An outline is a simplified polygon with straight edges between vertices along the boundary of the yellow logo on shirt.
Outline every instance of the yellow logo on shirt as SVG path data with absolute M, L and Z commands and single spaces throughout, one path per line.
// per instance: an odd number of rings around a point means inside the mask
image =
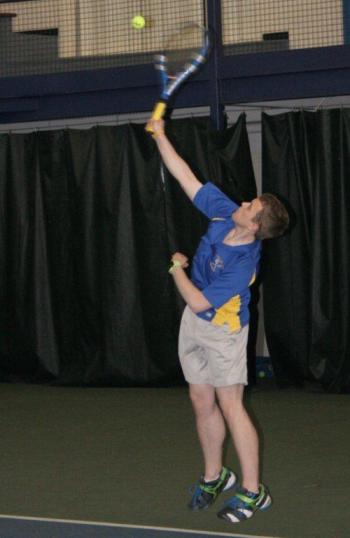
M 229 326 L 232 332 L 237 331 L 241 328 L 240 318 L 238 314 L 239 314 L 241 305 L 241 299 L 240 295 L 236 295 L 223 305 L 220 308 L 216 309 L 216 313 L 212 320 L 212 324 L 219 326 L 226 324 Z
M 227 324 L 233 333 L 234 332 L 240 330 L 241 328 L 240 316 L 239 315 L 241 307 L 241 296 L 238 294 L 232 298 L 218 309 L 216 309 L 216 313 L 212 319 L 212 323 L 217 326 L 221 326 Z M 250 287 L 256 279 L 256 274 L 255 271 L 250 282 L 248 283 Z

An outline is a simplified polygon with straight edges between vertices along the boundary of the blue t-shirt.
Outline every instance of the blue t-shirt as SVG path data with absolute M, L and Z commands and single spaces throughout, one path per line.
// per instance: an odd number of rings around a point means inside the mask
M 213 184 L 209 182 L 200 188 L 193 200 L 194 205 L 211 220 L 206 233 L 201 239 L 193 260 L 191 272 L 191 279 L 195 286 L 200 289 L 213 308 L 197 313 L 198 316 L 216 325 L 228 325 L 233 332 L 249 323 L 249 309 L 250 293 L 249 286 L 254 282 L 258 268 L 261 249 L 261 241 L 257 240 L 249 244 L 234 246 L 223 244 L 224 237 L 236 226 L 231 215 L 239 207 Z

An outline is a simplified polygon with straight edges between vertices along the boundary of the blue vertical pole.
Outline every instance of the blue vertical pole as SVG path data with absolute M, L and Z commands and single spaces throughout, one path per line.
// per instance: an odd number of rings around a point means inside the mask
M 350 42 L 350 0 L 343 0 L 343 28 L 344 40 L 344 44 L 349 44 Z
M 207 0 L 207 7 L 208 25 L 213 33 L 213 45 L 209 62 L 210 72 L 210 115 L 213 127 L 219 130 L 223 130 L 226 125 L 226 118 L 224 106 L 221 101 L 220 88 L 220 61 L 223 53 L 222 34 L 221 11 L 221 0 Z

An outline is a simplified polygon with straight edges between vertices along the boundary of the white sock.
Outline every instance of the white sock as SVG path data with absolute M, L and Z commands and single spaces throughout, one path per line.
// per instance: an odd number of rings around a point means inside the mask
M 205 479 L 204 480 L 205 483 L 215 482 L 215 481 L 219 480 L 220 476 L 220 473 L 217 477 L 209 480 Z

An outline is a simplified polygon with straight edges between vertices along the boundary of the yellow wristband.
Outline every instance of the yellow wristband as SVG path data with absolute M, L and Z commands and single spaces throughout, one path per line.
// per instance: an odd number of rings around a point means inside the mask
M 154 139 L 161 135 L 162 134 L 164 134 L 164 130 L 158 130 L 160 131 L 155 131 L 152 135 L 152 136 Z
M 171 265 L 168 272 L 171 274 L 177 267 L 181 267 L 182 265 L 180 261 L 175 259 L 171 263 Z

